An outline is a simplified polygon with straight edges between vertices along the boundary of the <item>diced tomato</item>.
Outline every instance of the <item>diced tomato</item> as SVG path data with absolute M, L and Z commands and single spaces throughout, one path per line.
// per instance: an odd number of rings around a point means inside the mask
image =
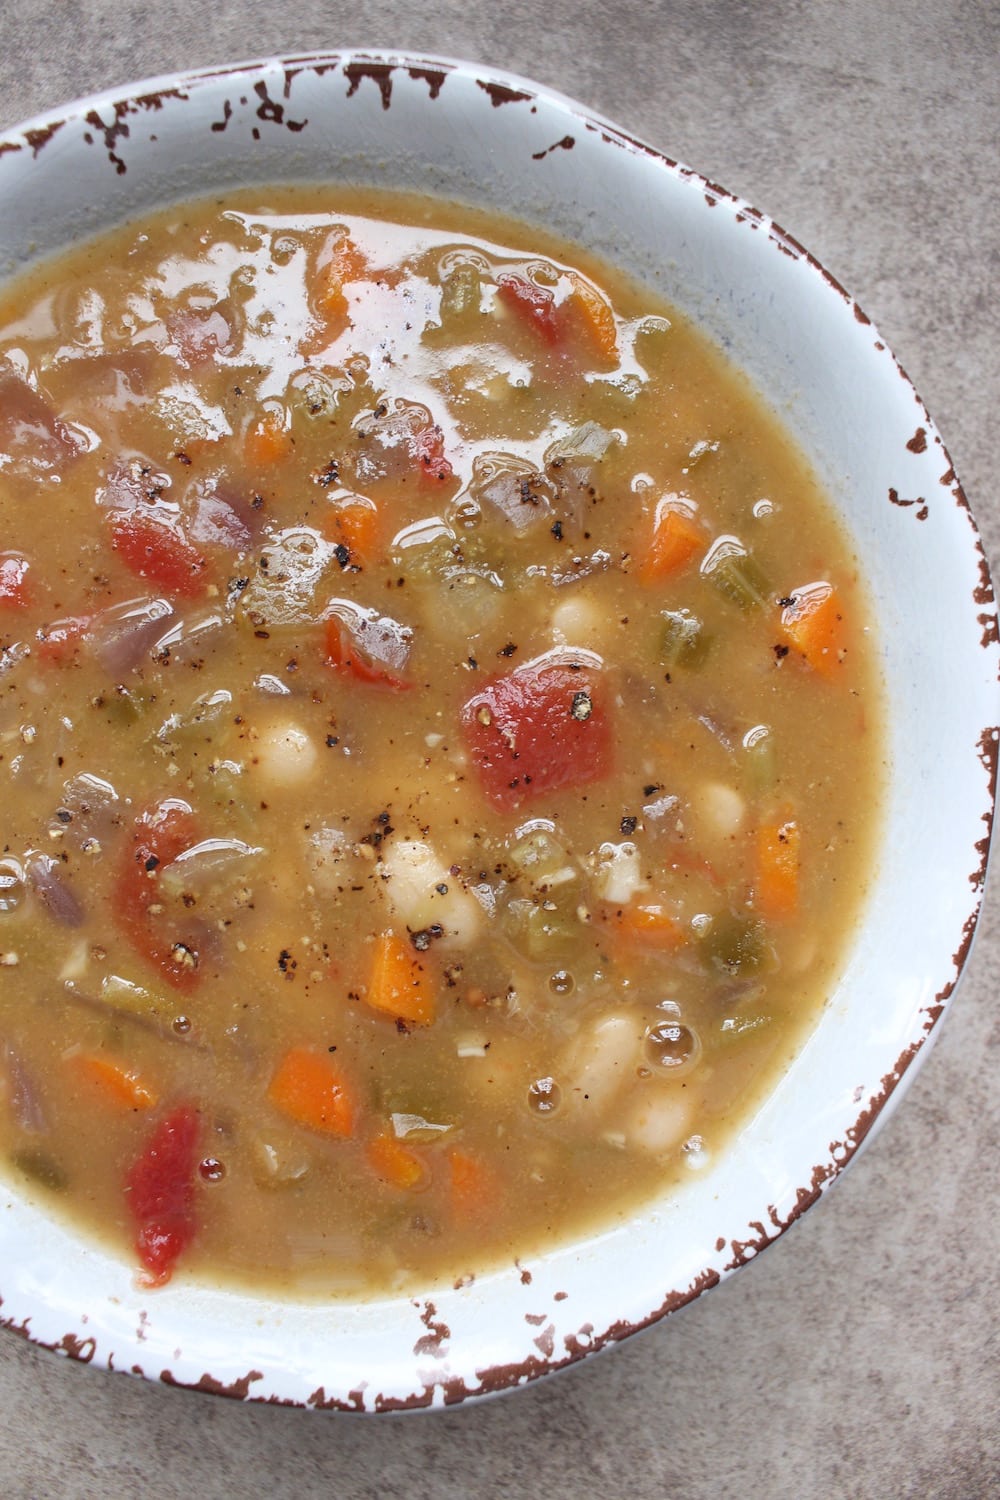
M 35 654 L 43 661 L 62 666 L 71 663 L 76 656 L 91 623 L 90 616 L 66 617 L 40 629 L 36 634 Z
M 189 366 L 207 362 L 229 349 L 232 339 L 232 330 L 229 321 L 219 306 L 211 309 L 194 309 L 173 313 L 166 321 L 170 338 L 181 359 Z
M 167 938 L 154 920 L 159 914 L 150 910 L 161 903 L 160 871 L 198 841 L 197 823 L 186 803 L 168 801 L 141 816 L 136 823 L 132 845 L 125 849 L 115 886 L 115 914 L 120 927 L 137 953 L 150 964 L 156 967 L 173 987 L 183 992 L 190 992 L 199 983 L 198 944 L 180 932 Z
M 431 426 L 422 430 L 415 435 L 412 441 L 412 454 L 426 478 L 444 482 L 454 478 L 454 469 L 444 453 L 444 440 L 441 428 L 437 426 Z
M 401 626 L 386 617 L 366 618 L 360 615 L 354 628 L 338 615 L 332 615 L 325 623 L 325 658 L 327 665 L 350 674 L 358 681 L 378 685 L 399 691 L 408 689 L 412 686 L 403 676 L 409 656 L 409 641 Z
M 195 1212 L 200 1119 L 197 1110 L 186 1104 L 177 1107 L 157 1124 L 139 1156 L 128 1171 L 125 1181 L 126 1200 L 136 1229 L 135 1247 L 149 1286 L 161 1286 L 168 1281 L 180 1257 L 193 1240 L 197 1227 Z
M 466 703 L 461 713 L 466 742 L 485 794 L 498 806 L 513 808 L 552 791 L 589 784 L 609 775 L 612 761 L 612 726 L 606 703 L 607 693 L 598 668 L 542 659 L 489 682 Z
M 18 553 L 11 553 L 0 554 L 0 608 L 7 610 L 18 610 L 27 607 L 31 603 L 32 591 L 28 577 L 30 566 L 27 559 Z
M 498 297 L 503 304 L 514 312 L 550 347 L 555 347 L 562 341 L 563 330 L 552 291 L 516 274 L 503 274 L 498 279 Z
M 149 579 L 171 594 L 189 598 L 197 597 L 203 592 L 206 582 L 206 560 L 179 532 L 149 516 L 134 511 L 127 514 L 116 516 L 112 524 L 112 544 L 128 568 L 139 576 Z

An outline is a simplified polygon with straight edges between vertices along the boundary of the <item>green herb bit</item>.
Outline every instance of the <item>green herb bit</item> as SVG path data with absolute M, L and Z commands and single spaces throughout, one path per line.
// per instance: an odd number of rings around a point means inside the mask
M 64 1191 L 68 1186 L 68 1178 L 63 1168 L 47 1153 L 36 1150 L 21 1150 L 12 1154 L 11 1161 L 15 1168 L 31 1180 L 51 1191 L 58 1192 Z
M 679 668 L 697 669 L 704 663 L 710 648 L 710 640 L 701 620 L 686 609 L 674 611 L 663 611 L 661 617 L 664 623 L 660 638 L 659 657 L 661 663 L 669 672 Z
M 724 597 L 745 612 L 764 608 L 772 599 L 773 591 L 758 564 L 736 537 L 724 535 L 714 543 L 701 566 L 702 575 L 710 580 Z

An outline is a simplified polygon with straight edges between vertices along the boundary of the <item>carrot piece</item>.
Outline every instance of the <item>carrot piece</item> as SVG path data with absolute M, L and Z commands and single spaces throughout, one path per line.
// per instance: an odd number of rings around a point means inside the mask
M 267 1098 L 278 1110 L 297 1123 L 320 1133 L 345 1137 L 353 1133 L 356 1113 L 353 1100 L 339 1073 L 327 1057 L 303 1047 L 294 1047 L 285 1054 L 272 1078 L 267 1091 Z
M 368 1162 L 377 1177 L 382 1181 L 394 1187 L 411 1191 L 419 1189 L 426 1184 L 429 1174 L 426 1161 L 418 1152 L 388 1133 L 382 1133 L 369 1143 L 366 1152 Z
M 574 289 L 569 302 L 577 312 L 599 355 L 611 362 L 616 362 L 618 354 L 617 328 L 612 308 L 601 293 L 588 281 L 576 273 L 571 273 L 570 279 Z
M 840 598 L 835 588 L 829 582 L 818 582 L 794 591 L 790 602 L 782 608 L 781 628 L 788 641 L 805 660 L 811 668 L 827 679 L 834 679 L 844 664 L 846 649 L 846 629 Z
M 342 545 L 347 547 L 352 559 L 364 564 L 372 561 L 379 551 L 380 516 L 375 503 L 366 497 L 358 497 L 331 508 L 323 518 L 322 529 L 325 538 L 336 545 Z
M 800 856 L 800 828 L 794 820 L 789 819 L 782 822 L 763 825 L 758 828 L 756 838 L 756 877 L 754 887 L 754 906 L 767 919 L 780 920 L 794 915 L 798 907 Z
M 257 468 L 267 468 L 280 463 L 289 456 L 293 445 L 291 435 L 286 428 L 284 414 L 272 408 L 264 411 L 263 415 L 248 429 L 244 442 L 245 454 L 248 463 Z
M 669 952 L 675 952 L 684 944 L 687 934 L 684 926 L 675 913 L 660 904 L 630 905 L 615 911 L 615 924 L 619 932 L 628 939 L 637 941 L 645 946 Z
M 458 1223 L 469 1224 L 481 1221 L 494 1211 L 497 1195 L 497 1187 L 494 1174 L 481 1158 L 454 1147 L 448 1154 L 450 1181 L 450 1202 L 453 1219 Z
M 705 545 L 706 537 L 702 527 L 697 522 L 692 508 L 675 496 L 667 496 L 658 503 L 654 518 L 653 531 L 646 554 L 640 563 L 639 576 L 644 583 L 659 582 L 680 572 Z
M 367 1003 L 374 1008 L 416 1025 L 430 1025 L 435 1015 L 434 997 L 429 975 L 406 941 L 394 933 L 386 932 L 377 936 L 366 995 Z
M 158 1102 L 156 1093 L 136 1070 L 109 1058 L 94 1054 L 77 1054 L 72 1060 L 72 1066 L 79 1077 L 95 1089 L 103 1102 L 116 1109 L 123 1110 L 147 1110 L 155 1107 Z

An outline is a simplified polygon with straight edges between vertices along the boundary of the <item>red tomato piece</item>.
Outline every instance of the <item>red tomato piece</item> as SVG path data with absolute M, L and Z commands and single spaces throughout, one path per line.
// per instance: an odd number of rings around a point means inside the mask
M 563 328 L 557 310 L 553 292 L 515 274 L 505 274 L 498 278 L 498 296 L 502 303 L 520 316 L 524 323 L 535 331 L 545 344 L 553 348 L 562 342 Z
M 28 577 L 30 566 L 26 558 L 16 553 L 0 554 L 0 608 L 11 610 L 23 609 L 31 602 L 32 592 Z
M 137 819 L 132 845 L 125 850 L 115 887 L 115 914 L 122 931 L 140 957 L 158 969 L 173 987 L 183 992 L 193 990 L 200 978 L 197 964 L 198 943 L 179 934 L 167 939 L 154 923 L 154 915 L 149 909 L 162 901 L 159 871 L 198 841 L 197 822 L 187 804 L 168 801 Z
M 542 659 L 489 682 L 464 705 L 461 716 L 467 745 L 485 793 L 497 806 L 513 808 L 552 791 L 589 784 L 609 774 L 613 752 L 612 725 L 605 703 L 606 693 L 598 668 Z
M 448 481 L 454 477 L 453 467 L 444 454 L 444 442 L 442 430 L 437 426 L 431 426 L 417 433 L 412 441 L 412 450 L 413 456 L 420 466 L 422 472 L 429 480 Z
M 183 362 L 190 366 L 204 363 L 229 350 L 233 336 L 231 324 L 218 305 L 211 309 L 194 309 L 173 313 L 166 321 L 172 343 Z
M 198 1112 L 191 1105 L 180 1105 L 159 1122 L 126 1175 L 125 1194 L 136 1229 L 135 1249 L 145 1272 L 146 1285 L 161 1286 L 168 1281 L 180 1257 L 192 1241 L 196 1232 L 195 1192 L 200 1124 Z
M 325 660 L 328 665 L 348 673 L 359 681 L 399 690 L 408 690 L 412 686 L 403 676 L 409 656 L 409 641 L 401 626 L 387 617 L 359 618 L 355 629 L 338 615 L 332 615 L 325 623 Z
M 149 579 L 171 594 L 191 598 L 201 595 L 205 586 L 206 562 L 200 553 L 179 533 L 150 516 L 134 512 L 114 518 L 112 528 L 112 544 L 128 568 L 139 576 Z
M 35 652 L 41 660 L 60 666 L 66 665 L 74 660 L 91 623 L 90 616 L 66 617 L 36 631 Z

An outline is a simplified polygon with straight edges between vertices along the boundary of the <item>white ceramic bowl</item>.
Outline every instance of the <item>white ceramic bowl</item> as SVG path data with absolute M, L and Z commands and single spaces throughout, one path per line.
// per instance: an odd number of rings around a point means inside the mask
M 997 622 L 987 565 L 962 491 L 930 417 L 863 311 L 803 247 L 756 210 L 570 102 L 516 78 L 437 59 L 346 54 L 276 60 L 149 82 L 56 111 L 0 138 L 0 274 L 166 201 L 247 184 L 322 179 L 420 190 L 517 213 L 618 263 L 691 314 L 751 377 L 789 424 L 841 508 L 868 569 L 888 697 L 891 788 L 879 869 L 865 918 L 839 987 L 798 1058 L 728 1152 L 677 1197 L 655 1204 L 628 1224 L 455 1289 L 364 1304 L 286 1305 L 178 1282 L 154 1293 L 137 1290 L 131 1270 L 43 1216 L 9 1186 L 0 1190 L 0 1292 L 4 1322 L 42 1346 L 150 1378 L 250 1399 L 370 1411 L 443 1405 L 510 1388 L 584 1357 L 689 1302 L 767 1247 L 826 1190 L 897 1101 L 928 1049 L 969 949 L 982 892 L 992 812 L 1000 717 Z

